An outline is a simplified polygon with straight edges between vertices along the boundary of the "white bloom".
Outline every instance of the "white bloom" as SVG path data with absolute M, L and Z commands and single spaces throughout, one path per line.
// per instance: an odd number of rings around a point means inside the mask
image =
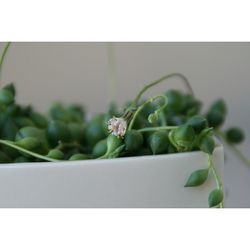
M 108 126 L 108 128 L 109 132 L 118 137 L 124 137 L 125 134 L 127 129 L 127 122 L 124 118 L 120 118 L 114 117 L 110 119 L 107 124 Z

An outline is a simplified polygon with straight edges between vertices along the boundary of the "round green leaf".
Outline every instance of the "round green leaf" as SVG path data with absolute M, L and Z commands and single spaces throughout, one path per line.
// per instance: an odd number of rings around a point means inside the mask
M 123 141 L 122 140 L 122 139 L 115 136 L 111 134 L 107 137 L 107 152 L 105 153 L 110 154 L 114 151 L 120 146 L 121 146 Z
M 77 153 L 79 154 L 75 154 L 70 157 L 69 161 L 71 161 L 84 160 L 89 159 L 89 156 L 85 155 L 87 154 Z
M 220 189 L 216 189 L 212 191 L 209 195 L 208 201 L 209 205 L 209 207 L 214 207 L 220 204 L 223 200 L 223 193 Z
M 199 133 L 208 126 L 208 123 L 205 117 L 201 115 L 196 115 L 192 117 L 187 121 L 187 123 L 186 124 L 191 126 L 197 134 L 198 133 Z
M 199 143 L 199 146 L 202 151 L 211 155 L 212 155 L 215 147 L 215 143 L 213 138 L 211 136 L 207 135 L 203 137 L 202 137 Z
M 37 138 L 33 137 L 27 137 L 25 138 L 24 138 L 16 142 L 16 146 L 17 145 L 23 148 L 28 150 L 32 150 L 36 149 L 41 146 L 41 142 Z
M 0 92 L 0 103 L 6 105 L 12 104 L 14 101 L 14 96 L 12 92 L 10 90 L 6 89 L 1 89 Z
M 150 143 L 150 147 L 154 155 L 159 154 L 163 154 L 167 152 L 169 144 L 168 133 L 166 131 L 160 130 L 161 131 L 157 131 L 152 134 L 149 139 Z
M 244 139 L 245 135 L 244 137 L 244 132 L 239 128 L 234 127 L 229 129 L 226 132 L 226 138 L 228 142 L 236 144 L 241 143 Z
M 130 130 L 126 133 L 124 141 L 126 148 L 127 151 L 132 152 L 136 152 L 140 149 L 143 144 L 143 137 L 141 133 L 136 130 Z
M 185 187 L 193 187 L 201 185 L 206 181 L 208 176 L 209 170 L 207 169 L 199 169 L 201 170 L 194 171 L 190 176 L 186 184 L 185 183 Z
M 189 125 L 184 124 L 186 125 L 181 125 L 176 128 L 169 133 L 169 138 L 171 142 L 178 150 L 179 151 L 186 151 L 192 148 L 195 138 L 195 132 L 193 128 Z
M 106 138 L 102 140 L 101 140 L 98 142 L 97 142 L 92 151 L 92 154 L 94 158 L 96 158 L 100 157 L 106 153 L 107 149 L 107 140 Z
M 39 128 L 45 128 L 47 127 L 48 123 L 47 119 L 41 114 L 37 112 L 31 112 L 30 117 L 34 124 Z
M 209 111 L 206 116 L 209 126 L 210 127 L 218 128 L 218 127 L 222 126 L 224 122 L 226 117 L 225 114 L 220 111 L 215 110 L 213 111 Z
M 215 101 L 210 108 L 211 111 L 216 111 L 220 112 L 224 114 L 227 114 L 227 107 L 225 101 L 223 99 L 219 99 Z
M 51 149 L 47 155 L 49 158 L 55 159 L 62 160 L 64 159 L 64 155 L 62 151 L 58 149 L 52 149 L 52 151 Z
M 48 125 L 48 128 L 46 129 L 47 135 L 48 140 L 51 145 L 54 146 L 58 145 L 59 142 L 69 142 L 71 139 L 71 134 L 68 126 L 63 121 L 55 120 L 51 120 Z

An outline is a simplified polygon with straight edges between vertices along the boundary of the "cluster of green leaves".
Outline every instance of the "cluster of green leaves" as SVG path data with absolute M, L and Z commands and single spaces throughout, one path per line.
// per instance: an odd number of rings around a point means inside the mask
M 125 105 L 124 114 L 118 111 L 115 104 L 111 104 L 106 113 L 94 115 L 88 122 L 85 118 L 84 108 L 78 105 L 70 105 L 66 106 L 60 103 L 53 104 L 46 116 L 37 112 L 30 106 L 24 106 L 17 104 L 15 100 L 16 92 L 13 84 L 7 85 L 0 90 L 0 163 L 72 160 L 101 159 L 134 156 L 167 154 L 200 150 L 208 155 L 208 164 L 206 168 L 197 170 L 191 174 L 186 183 L 185 187 L 196 187 L 204 184 L 211 172 L 216 182 L 216 188 L 209 193 L 208 202 L 210 207 L 223 207 L 223 185 L 213 163 L 212 156 L 215 148 L 214 133 L 228 143 L 237 153 L 246 164 L 250 165 L 249 161 L 233 146 L 242 142 L 245 136 L 242 130 L 236 127 L 223 131 L 222 127 L 225 121 L 227 113 L 227 108 L 224 101 L 220 99 L 213 103 L 205 115 L 201 113 L 202 102 L 194 98 L 191 87 L 186 77 L 178 73 L 174 73 L 165 76 L 145 86 L 139 93 L 134 100 Z M 176 90 L 170 90 L 163 94 L 138 103 L 143 93 L 148 89 L 173 76 L 178 76 L 185 82 L 190 94 L 186 94 Z M 107 131 L 107 122 L 114 116 L 124 118 L 129 126 L 123 138 L 117 137 Z M 8 42 L 0 59 L 0 74 L 5 55 L 10 44 Z
M 85 129 L 84 109 L 77 105 L 72 105 L 65 107 L 61 104 L 57 103 L 51 107 L 47 116 L 37 112 L 30 106 L 23 106 L 16 103 L 15 100 L 16 92 L 13 84 L 9 84 L 0 90 L 0 140 L 1 144 L 0 153 L 0 163 L 23 162 L 58 160 L 67 160 L 84 159 L 89 158 L 84 147 Z
M 211 131 L 208 127 L 207 121 L 203 116 L 194 114 L 198 111 L 197 106 L 199 102 L 189 95 L 183 95 L 179 92 L 170 90 L 165 94 L 168 99 L 168 105 L 166 109 L 157 115 L 156 119 L 148 119 L 153 114 L 157 114 L 157 110 L 161 104 L 160 101 L 153 103 L 147 103 L 136 118 L 132 129 L 128 130 L 123 140 L 109 134 L 107 130 L 107 121 L 114 116 L 122 115 L 113 103 L 105 114 L 97 114 L 88 121 L 85 120 L 85 115 L 84 108 L 78 105 L 73 105 L 65 106 L 60 103 L 53 104 L 49 110 L 48 115 L 44 115 L 35 111 L 31 106 L 24 106 L 18 105 L 15 101 L 15 88 L 13 84 L 9 84 L 0 90 L 0 106 L 1 112 L 0 121 L 0 139 L 5 140 L 25 149 L 50 158 L 58 160 L 63 160 L 76 159 L 86 159 L 118 157 L 158 154 L 163 154 L 187 151 L 200 150 L 211 153 L 214 148 L 214 142 L 212 138 Z M 1 145 L 2 162 L 34 161 L 40 160 L 32 156 L 28 158 L 26 153 L 20 152 L 15 148 L 8 147 L 7 145 Z M 139 130 L 146 127 L 151 128 L 162 126 L 162 124 L 170 125 L 174 125 L 175 129 L 170 131 L 161 129 L 148 132 L 142 132 Z M 175 119 L 173 117 L 178 115 L 184 117 L 183 122 L 174 123 Z M 179 101 L 186 104 L 180 109 Z M 116 146 L 108 147 L 111 142 Z M 114 155 L 114 151 L 118 148 L 120 149 Z
M 96 115 L 86 122 L 84 108 L 78 105 L 70 105 L 66 106 L 60 103 L 53 104 L 49 110 L 48 115 L 44 115 L 35 111 L 31 106 L 21 106 L 15 102 L 16 91 L 13 84 L 9 84 L 0 90 L 0 151 L 0 163 L 20 162 L 99 159 L 134 156 L 165 154 L 201 150 L 211 157 L 215 148 L 214 133 L 223 134 L 223 138 L 230 144 L 236 144 L 243 141 L 244 135 L 240 129 L 235 127 L 222 132 L 221 127 L 224 123 L 227 110 L 223 100 L 216 101 L 205 114 L 201 114 L 202 103 L 189 94 L 185 94 L 176 90 L 169 90 L 164 94 L 167 100 L 167 106 L 163 106 L 162 100 L 141 102 L 132 112 L 133 126 L 127 130 L 124 138 L 119 138 L 109 133 L 107 129 L 107 121 L 114 116 L 121 116 L 123 112 L 119 112 L 113 103 L 106 113 Z M 191 174 L 185 186 L 190 187 L 199 186 L 205 183 L 211 171 L 217 181 L 217 188 L 210 193 L 208 201 L 211 207 L 221 206 L 223 201 L 223 189 L 211 160 L 207 168 L 198 170 Z M 123 108 L 129 110 L 130 103 Z M 158 98 L 149 98 L 153 100 Z M 139 108 L 140 112 L 136 113 Z

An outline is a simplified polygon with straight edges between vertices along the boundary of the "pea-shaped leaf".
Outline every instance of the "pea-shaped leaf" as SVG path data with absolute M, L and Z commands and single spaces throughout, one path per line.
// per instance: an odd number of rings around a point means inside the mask
M 3 124 L 1 124 L 1 131 L 0 133 L 1 139 L 12 140 L 14 140 L 16 134 L 18 130 L 18 128 L 16 124 L 12 118 L 11 117 L 7 117 L 3 116 L 3 121 L 2 119 Z
M 48 122 L 46 118 L 44 117 L 46 116 L 44 116 L 39 113 L 35 112 L 31 112 L 30 117 L 34 124 L 39 128 L 46 128 L 48 124 Z
M 186 151 L 191 150 L 195 142 L 195 132 L 193 128 L 189 125 L 184 124 L 179 126 L 175 129 L 171 130 L 168 135 L 170 141 L 172 145 L 176 147 L 177 151 L 182 152 Z
M 51 120 L 48 125 L 48 128 L 46 129 L 47 137 L 48 140 L 51 145 L 54 146 L 58 145 L 59 141 L 65 142 L 69 142 L 71 139 L 71 134 L 68 126 L 64 122 L 57 120 Z
M 0 92 L 0 103 L 6 105 L 8 105 L 14 102 L 14 97 L 13 93 L 9 90 L 5 89 L 1 89 Z
M 126 133 L 124 141 L 125 145 L 127 151 L 131 152 L 135 152 L 139 150 L 143 144 L 143 137 L 141 133 L 136 130 L 130 130 Z
M 208 123 L 205 117 L 201 115 L 196 115 L 192 117 L 187 121 L 187 123 L 186 124 L 191 126 L 197 134 L 198 133 L 199 133 L 208 126 Z
M 215 101 L 210 108 L 211 111 L 218 111 L 224 114 L 228 113 L 227 112 L 227 107 L 225 101 L 223 99 L 219 99 Z
M 226 132 L 226 138 L 228 142 L 236 144 L 241 143 L 244 139 L 245 135 L 244 137 L 244 133 L 240 128 L 234 127 L 229 129 Z
M 11 92 L 14 97 L 16 93 L 16 91 L 15 87 L 13 83 L 10 83 L 6 85 L 3 89 L 7 90 Z
M 79 153 L 77 154 L 75 154 L 70 157 L 69 161 L 71 161 L 84 160 L 89 159 L 89 156 L 85 154 Z
M 16 141 L 16 145 L 17 145 L 23 148 L 28 150 L 32 150 L 36 149 L 41 146 L 41 142 L 37 138 L 33 137 L 27 137 L 22 139 L 17 142 Z
M 220 204 L 223 200 L 223 193 L 220 189 L 216 189 L 212 191 L 209 195 L 208 199 L 209 207 L 214 207 Z
M 215 110 L 213 111 L 209 111 L 206 116 L 206 117 L 208 121 L 209 127 L 212 127 L 217 128 L 221 126 L 224 122 L 226 117 L 224 113 L 223 113 L 219 111 Z
M 170 90 L 166 92 L 166 95 L 168 99 L 168 103 L 167 110 L 170 110 L 176 113 L 180 113 L 185 106 L 185 99 L 183 95 L 180 91 L 174 90 Z
M 52 149 L 52 151 L 51 149 L 47 155 L 49 158 L 61 160 L 64 159 L 64 155 L 62 151 L 58 149 Z
M 107 141 L 108 140 L 104 139 L 96 143 L 92 151 L 92 154 L 94 158 L 96 158 L 100 157 L 106 153 L 107 149 Z
M 187 184 L 186 182 L 185 187 L 193 187 L 201 185 L 206 181 L 208 176 L 209 170 L 207 169 L 199 169 L 201 170 L 194 171 L 190 176 L 188 179 Z
M 212 136 L 207 135 L 205 136 L 204 136 L 200 139 L 199 146 L 202 151 L 211 155 L 212 155 L 215 147 L 215 143 L 213 138 L 212 137 Z
M 114 151 L 120 146 L 121 146 L 123 142 L 122 139 L 115 136 L 111 134 L 110 134 L 107 139 L 107 152 L 105 153 L 110 154 Z
M 90 147 L 92 147 L 99 141 L 103 139 L 107 136 L 105 130 L 108 130 L 107 129 L 105 124 L 105 128 L 104 130 L 103 122 L 104 124 L 104 119 L 102 115 L 98 115 L 90 119 L 92 120 L 88 122 L 85 130 L 86 142 Z
M 150 147 L 154 155 L 158 154 L 162 154 L 167 152 L 169 143 L 168 134 L 166 131 L 156 131 L 150 136 L 149 141 Z

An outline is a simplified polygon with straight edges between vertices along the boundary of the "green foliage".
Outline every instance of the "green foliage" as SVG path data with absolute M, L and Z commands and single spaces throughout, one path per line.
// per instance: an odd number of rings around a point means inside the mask
M 141 133 L 136 130 L 131 130 L 126 133 L 124 141 L 125 145 L 125 149 L 129 152 L 131 152 L 135 153 L 142 147 L 143 143 L 143 137 Z
M 48 157 L 53 159 L 62 160 L 64 159 L 64 155 L 62 151 L 58 149 L 51 149 L 47 155 Z
M 215 148 L 215 143 L 213 137 L 208 135 L 206 135 L 202 137 L 199 142 L 199 148 L 204 152 L 208 154 L 212 155 Z
M 205 117 L 201 115 L 195 115 L 188 119 L 189 120 L 185 123 L 188 125 L 189 125 L 194 129 L 195 133 L 199 133 L 198 134 L 204 129 L 208 127 L 208 123 Z
M 168 133 L 165 131 L 156 131 L 150 136 L 149 140 L 149 144 L 152 151 L 154 155 L 159 154 L 167 153 L 169 144 Z
M 185 185 L 185 187 L 193 187 L 202 185 L 207 179 L 208 177 L 209 169 L 199 169 L 201 170 L 197 170 L 192 173 L 188 179 Z
M 107 149 L 107 140 L 106 138 L 102 140 L 99 141 L 99 143 L 98 141 L 94 147 L 92 152 L 93 158 L 97 158 L 100 157 L 106 153 Z
M 245 137 L 244 132 L 243 133 L 242 129 L 235 127 L 231 128 L 226 131 L 226 138 L 229 143 L 238 144 L 244 141 Z
M 223 196 L 224 197 L 223 193 L 220 189 L 216 189 L 212 191 L 209 195 L 208 199 L 209 207 L 214 207 L 218 206 L 223 200 Z
M 47 135 L 47 138 L 51 146 L 56 146 L 61 142 L 69 142 L 71 139 L 71 135 L 70 131 L 68 127 L 63 121 L 55 120 L 51 120 L 48 125 L 48 127 L 46 131 Z
M 89 156 L 85 154 L 77 153 L 79 154 L 76 154 L 72 155 L 69 159 L 69 161 L 73 161 L 84 160 L 89 159 Z
M 178 151 L 186 151 L 191 150 L 194 144 L 195 140 L 195 132 L 192 126 L 188 125 L 184 124 L 186 125 L 181 125 L 176 128 L 169 133 L 169 138 L 172 144 L 176 147 Z

